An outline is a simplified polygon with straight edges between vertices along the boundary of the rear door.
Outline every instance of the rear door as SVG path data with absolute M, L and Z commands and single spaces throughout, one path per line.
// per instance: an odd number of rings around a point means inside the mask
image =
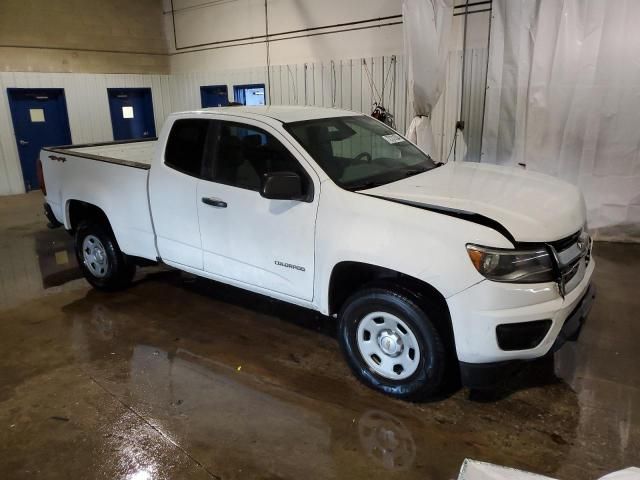
M 225 277 L 254 286 L 309 301 L 313 299 L 314 252 L 315 225 L 319 194 L 317 177 L 311 169 L 301 163 L 296 152 L 283 135 L 263 124 L 240 119 L 236 121 L 217 120 L 215 150 L 213 164 L 198 183 L 197 201 L 204 258 L 204 270 L 214 275 Z M 294 171 L 303 177 L 306 191 L 310 193 L 308 201 L 274 200 L 263 198 L 259 192 L 262 175 L 271 171 Z
M 203 262 L 200 229 L 198 218 L 199 205 L 197 196 L 198 182 L 202 174 L 203 159 L 210 155 L 208 144 L 209 140 L 209 131 L 214 122 L 201 118 L 181 118 L 173 123 L 167 141 L 162 162 L 157 162 L 150 171 L 149 190 L 153 222 L 156 233 L 158 250 L 163 260 L 199 270 L 203 270 Z

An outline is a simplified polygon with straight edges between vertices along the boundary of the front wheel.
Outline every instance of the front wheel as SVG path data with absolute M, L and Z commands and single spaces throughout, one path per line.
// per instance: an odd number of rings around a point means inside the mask
M 340 313 L 339 340 L 344 354 L 354 374 L 367 385 L 394 397 L 411 400 L 419 400 L 433 395 L 438 391 L 441 385 L 445 368 L 445 352 L 441 337 L 425 311 L 420 308 L 409 294 L 401 290 L 396 291 L 383 288 L 370 288 L 358 292 L 348 299 Z
M 93 287 L 103 290 L 112 291 L 126 288 L 131 282 L 135 273 L 135 265 L 119 248 L 111 229 L 99 223 L 83 223 L 77 228 L 75 236 L 75 243 L 76 257 L 86 279 Z

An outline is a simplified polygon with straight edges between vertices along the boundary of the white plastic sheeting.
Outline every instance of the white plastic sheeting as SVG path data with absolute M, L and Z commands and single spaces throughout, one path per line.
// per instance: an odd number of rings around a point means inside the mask
M 640 480 L 640 468 L 633 467 L 606 475 L 599 480 Z
M 554 480 L 552 478 L 506 467 L 495 465 L 488 463 L 465 459 L 459 474 L 458 480 Z M 598 480 L 640 480 L 640 469 L 634 467 L 612 473 L 601 478 Z
M 458 480 L 555 480 L 549 477 L 534 474 L 511 468 L 496 465 L 488 463 L 465 459 L 461 468 Z
M 587 203 L 589 228 L 598 239 L 640 241 L 640 72 L 640 31 L 636 23 L 640 15 L 640 1 L 629 0 L 494 0 L 492 16 L 482 161 L 509 165 L 526 164 L 526 168 L 560 177 L 582 187 Z
M 443 91 L 449 50 L 449 36 L 453 15 L 453 0 L 403 0 L 403 15 L 405 42 L 405 55 L 408 65 L 408 82 L 416 117 L 412 121 L 407 132 L 407 137 L 426 153 L 433 156 L 436 149 L 431 124 L 431 114 Z

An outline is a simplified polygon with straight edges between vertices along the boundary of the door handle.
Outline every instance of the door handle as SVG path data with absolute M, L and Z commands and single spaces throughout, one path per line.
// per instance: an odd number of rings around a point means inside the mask
M 19 144 L 22 145 L 28 145 L 29 143 L 30 142 L 21 139 L 20 141 L 19 139 Z
M 201 200 L 202 200 L 202 202 L 208 205 L 218 208 L 227 208 L 227 203 L 221 200 L 214 198 L 203 197 Z

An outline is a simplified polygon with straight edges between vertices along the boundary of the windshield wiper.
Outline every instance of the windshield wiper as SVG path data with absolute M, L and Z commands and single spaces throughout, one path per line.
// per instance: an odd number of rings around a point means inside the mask
M 417 169 L 413 169 L 409 169 L 401 172 L 401 176 L 390 179 L 383 181 L 364 181 L 364 182 L 352 185 L 344 185 L 348 190 L 353 191 L 368 189 L 373 188 L 397 181 L 403 178 L 407 178 L 430 170 L 426 168 Z
M 394 172 L 399 176 L 381 181 L 373 181 L 371 180 L 351 185 L 344 185 L 344 188 L 353 191 L 368 189 L 373 188 L 397 181 L 406 178 L 426 172 L 441 165 L 436 164 L 436 167 L 430 168 L 426 167 L 412 168 L 408 168 Z
M 364 182 L 359 184 L 351 185 L 346 185 L 345 188 L 349 189 L 347 190 L 354 191 L 368 189 L 377 187 L 385 184 L 389 182 L 381 182 L 367 181 L 369 182 Z
M 405 172 L 405 178 L 409 177 L 429 171 L 444 165 L 444 162 L 434 162 L 434 166 L 430 168 L 424 167 L 418 169 L 418 168 L 407 169 Z
M 413 169 L 407 170 L 403 173 L 405 173 L 405 178 L 406 178 L 423 173 L 429 170 L 430 169 L 424 168 L 420 168 L 422 169 Z

